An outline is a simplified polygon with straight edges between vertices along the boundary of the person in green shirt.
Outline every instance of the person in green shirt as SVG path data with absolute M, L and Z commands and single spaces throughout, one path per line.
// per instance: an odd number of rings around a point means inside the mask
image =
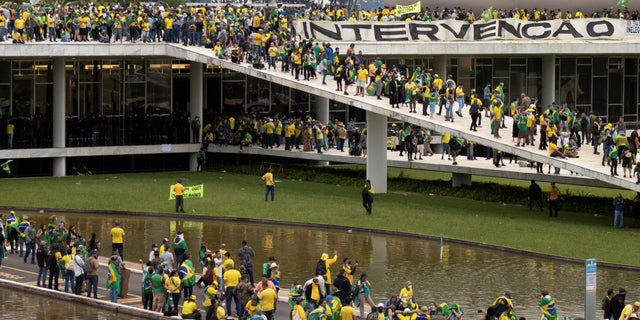
M 158 266 L 156 272 L 151 275 L 151 290 L 153 298 L 153 304 L 152 302 L 153 311 L 157 312 L 161 311 L 165 299 L 164 290 L 164 278 L 163 274 L 164 270 L 162 266 Z

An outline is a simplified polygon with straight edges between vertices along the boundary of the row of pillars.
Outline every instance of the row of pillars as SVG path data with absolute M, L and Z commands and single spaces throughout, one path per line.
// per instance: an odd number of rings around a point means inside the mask
M 366 111 L 367 142 L 367 178 L 371 180 L 377 193 L 387 193 L 387 151 L 386 147 L 387 117 L 370 111 Z M 65 148 L 65 68 L 65 58 L 53 58 L 53 84 L 54 88 L 53 107 L 53 148 Z M 191 117 L 197 116 L 202 120 L 203 102 L 203 64 L 191 61 L 190 68 L 190 100 L 189 109 Z M 543 106 L 550 105 L 555 95 L 555 55 L 548 55 L 543 57 L 543 75 L 542 88 Z M 316 97 L 315 102 L 312 107 L 319 121 L 325 124 L 329 121 L 329 109 L 330 99 L 323 97 Z M 444 78 L 447 76 L 447 56 L 437 56 L 434 60 L 433 70 Z M 66 176 L 66 157 L 58 157 L 53 159 L 53 176 Z M 471 184 L 471 175 L 462 176 L 454 174 L 452 181 L 454 186 Z M 197 166 L 197 153 L 191 153 L 190 158 L 190 170 L 195 171 Z

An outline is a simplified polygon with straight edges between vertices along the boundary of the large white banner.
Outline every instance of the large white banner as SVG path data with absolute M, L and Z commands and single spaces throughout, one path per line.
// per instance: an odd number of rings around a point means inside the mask
M 439 41 L 461 41 L 512 40 L 582 40 L 605 39 L 619 40 L 624 38 L 627 31 L 627 21 L 618 19 L 606 19 L 588 19 L 554 20 L 531 22 L 514 19 L 506 19 L 492 20 L 487 22 L 477 21 L 472 24 L 463 21 L 451 20 L 446 20 L 431 22 L 414 21 L 410 22 L 331 22 L 298 20 L 292 22 L 297 33 L 307 39 L 312 38 L 319 41 L 364 41 L 375 42 L 408 41 L 430 42 Z

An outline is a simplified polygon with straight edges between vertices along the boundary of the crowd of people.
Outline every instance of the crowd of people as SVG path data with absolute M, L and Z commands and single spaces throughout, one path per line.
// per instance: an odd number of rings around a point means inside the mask
M 41 225 L 26 215 L 20 216 L 11 210 L 6 218 L 0 213 L 0 241 L 3 245 L 0 251 L 0 264 L 6 256 L 5 243 L 9 245 L 11 254 L 18 254 L 25 263 L 37 264 L 38 270 L 36 285 L 40 287 L 59 290 L 59 278 L 62 277 L 64 282 L 64 291 L 79 295 L 86 292 L 87 297 L 97 298 L 98 280 L 98 257 L 101 244 L 96 238 L 96 234 L 92 232 L 90 240 L 85 239 L 75 225 L 67 226 L 64 221 L 59 221 L 56 215 L 52 215 L 49 220 Z M 114 264 L 122 264 L 122 258 L 116 254 L 110 258 Z M 106 286 L 109 287 L 109 279 Z
M 512 136 L 517 146 L 532 146 L 538 141 L 539 149 L 548 150 L 551 157 L 578 158 L 585 145 L 592 145 L 596 154 L 602 144 L 602 165 L 610 167 L 611 175 L 618 176 L 618 166 L 622 165 L 623 177 L 636 178 L 640 184 L 640 168 L 636 163 L 637 149 L 640 145 L 637 130 L 628 131 L 622 118 L 617 122 L 603 123 L 597 114 L 581 112 L 566 104 L 542 106 L 540 102 L 524 93 L 518 97 L 505 97 L 503 82 L 495 85 L 487 83 L 482 92 L 469 91 L 450 74 L 445 78 L 433 72 L 432 66 L 407 67 L 403 62 L 388 67 L 382 59 L 367 57 L 351 43 L 344 54 L 330 44 L 300 39 L 289 22 L 295 19 L 318 19 L 342 21 L 351 19 L 384 21 L 407 18 L 396 16 L 394 8 L 382 8 L 372 11 L 350 12 L 343 7 L 309 5 L 305 7 L 231 5 L 219 6 L 179 6 L 174 8 L 157 3 L 106 6 L 90 4 L 40 4 L 24 6 L 8 3 L 3 6 L 4 26 L 0 22 L 0 36 L 5 28 L 7 35 L 19 34 L 27 39 L 55 41 L 60 38 L 76 41 L 85 41 L 106 36 L 109 41 L 182 42 L 186 45 L 210 46 L 217 57 L 250 63 L 255 67 L 263 68 L 266 60 L 268 69 L 290 73 L 296 80 L 322 79 L 322 83 L 328 85 L 327 78 L 335 81 L 336 91 L 349 95 L 387 97 L 392 108 L 408 108 L 408 112 L 433 118 L 445 113 L 443 120 L 453 122 L 467 109 L 471 119 L 470 130 L 475 131 L 482 127 L 483 118 L 488 116 L 492 134 L 498 139 L 506 117 L 513 117 Z M 247 146 L 258 144 L 265 148 L 284 145 L 286 150 L 299 149 L 321 153 L 332 147 L 344 152 L 346 145 L 350 154 L 367 156 L 367 129 L 353 125 L 353 119 L 334 119 L 326 124 L 302 114 L 283 115 L 279 114 L 262 115 L 252 114 L 226 115 L 206 114 L 202 121 L 185 114 L 157 115 L 149 113 L 133 115 L 123 122 L 101 115 L 89 115 L 83 118 L 71 117 L 67 119 L 68 146 L 99 145 L 123 143 L 139 144 L 197 142 L 202 129 L 204 147 L 211 143 Z M 37 115 L 32 118 L 16 117 L 2 121 L 1 132 L 8 148 L 12 148 L 16 140 L 27 147 L 50 144 L 51 125 L 45 116 Z M 405 125 L 399 129 L 389 128 L 394 151 L 407 152 L 409 162 L 433 154 L 429 147 L 430 131 Z M 484 10 L 492 19 L 511 18 L 536 20 L 578 18 L 586 17 L 581 11 L 568 12 L 536 9 Z M 446 156 L 456 164 L 456 155 L 466 152 L 468 160 L 475 160 L 479 145 L 444 133 L 443 139 Z M 408 18 L 428 21 L 440 19 L 475 19 L 472 12 L 459 8 L 427 10 Z M 635 19 L 638 13 L 622 7 L 617 13 L 607 10 L 587 16 L 612 16 Z M 504 164 L 502 151 L 486 148 L 486 155 L 498 167 Z M 543 173 L 542 163 L 525 163 L 537 167 L 537 172 Z
M 265 41 L 273 35 L 281 41 L 289 41 L 295 33 L 288 22 L 295 19 L 338 21 L 396 21 L 415 20 L 419 21 L 456 20 L 469 21 L 510 18 L 532 21 L 539 21 L 555 19 L 579 19 L 587 17 L 603 17 L 638 20 L 638 11 L 622 7 L 605 9 L 584 14 L 579 8 L 574 11 L 542 8 L 488 8 L 474 14 L 473 10 L 459 7 L 445 8 L 423 8 L 419 13 L 397 14 L 394 7 L 382 7 L 372 10 L 350 10 L 333 2 L 322 6 L 318 3 L 309 1 L 298 7 L 282 5 L 261 7 L 236 3 L 172 7 L 158 2 L 104 5 L 97 3 L 61 3 L 57 1 L 42 1 L 32 5 L 7 2 L 2 5 L 0 17 L 0 40 L 10 39 L 17 44 L 35 41 L 67 42 L 92 40 L 106 43 L 127 41 L 131 43 L 165 41 L 213 48 L 218 45 L 225 49 L 227 42 L 247 42 L 246 37 L 256 35 Z
M 197 254 L 192 255 L 184 233 L 178 230 L 172 239 L 164 238 L 160 244 L 153 244 L 147 258 L 139 259 L 143 275 L 141 288 L 143 308 L 168 315 L 178 315 L 185 319 L 227 319 L 232 316 L 242 319 L 261 320 L 273 320 L 277 308 L 282 274 L 276 258 L 272 256 L 256 268 L 254 262 L 255 250 L 244 240 L 235 251 L 222 242 L 219 247 L 213 247 L 204 242 L 200 244 Z M 316 263 L 315 270 L 308 272 L 314 276 L 303 282 L 293 281 L 287 296 L 291 320 L 314 319 L 352 320 L 361 319 L 426 320 L 461 320 L 465 313 L 463 307 L 456 303 L 420 301 L 414 298 L 414 289 L 411 281 L 406 281 L 396 294 L 390 294 L 386 300 L 377 302 L 372 299 L 373 284 L 357 260 L 347 257 L 339 259 L 338 252 L 322 253 Z M 103 250 L 94 233 L 87 242 L 74 225 L 68 227 L 53 214 L 40 228 L 36 221 L 25 215 L 20 217 L 12 210 L 6 218 L 0 215 L 0 242 L 10 244 L 11 254 L 18 254 L 26 263 L 37 264 L 39 269 L 36 285 L 59 291 L 58 278 L 64 277 L 64 291 L 97 299 L 98 271 L 98 257 Z M 125 229 L 117 220 L 111 230 L 111 254 L 107 268 L 106 286 L 110 293 L 110 301 L 117 304 L 124 268 L 124 249 Z M 616 295 L 611 288 L 603 299 L 601 307 L 606 319 L 636 320 L 640 302 L 625 304 L 626 291 L 622 287 Z M 482 314 L 484 320 L 519 320 L 510 292 L 506 292 L 492 302 Z M 558 320 L 558 315 L 555 300 L 547 289 L 541 289 L 538 307 L 545 320 Z M 201 299 L 193 293 L 196 286 L 204 289 Z M 0 266 L 6 253 L 0 249 Z M 196 262 L 202 271 L 196 275 Z M 260 279 L 254 279 L 254 274 L 260 274 Z

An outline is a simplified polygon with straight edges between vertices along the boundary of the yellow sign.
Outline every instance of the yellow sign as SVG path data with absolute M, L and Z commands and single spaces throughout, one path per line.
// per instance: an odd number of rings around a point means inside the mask
M 402 15 L 410 13 L 419 13 L 421 10 L 421 5 L 420 1 L 417 1 L 416 3 L 408 5 L 396 5 L 396 16 Z
M 183 197 L 183 198 L 187 199 L 188 198 L 203 198 L 204 194 L 204 186 L 205 185 L 201 184 L 200 185 L 190 186 L 185 186 Z M 170 191 L 169 200 L 171 200 L 175 199 L 175 193 L 173 189 L 173 185 L 170 186 Z

